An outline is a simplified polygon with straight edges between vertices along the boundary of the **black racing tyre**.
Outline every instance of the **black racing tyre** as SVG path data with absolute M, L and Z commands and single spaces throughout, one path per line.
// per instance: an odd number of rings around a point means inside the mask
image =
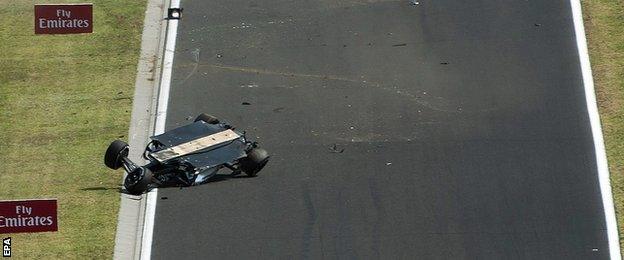
M 198 115 L 194 121 L 194 122 L 203 121 L 209 124 L 217 124 L 219 123 L 219 119 L 218 118 L 208 114 L 203 113 L 199 115 Z
M 132 171 L 133 172 L 128 173 L 124 181 L 124 186 L 127 192 L 134 195 L 139 195 L 148 190 L 149 186 L 152 182 L 153 173 L 147 168 L 143 167 L 139 167 Z
M 262 170 L 268 162 L 270 157 L 267 151 L 263 149 L 258 148 L 254 148 L 247 153 L 247 157 L 243 158 L 240 163 L 241 170 L 249 176 L 256 176 L 260 170 Z
M 120 140 L 114 140 L 109 146 L 106 151 L 104 158 L 104 162 L 106 166 L 110 168 L 115 170 L 120 168 L 123 164 L 122 159 L 123 157 L 127 157 L 128 153 L 128 144 Z

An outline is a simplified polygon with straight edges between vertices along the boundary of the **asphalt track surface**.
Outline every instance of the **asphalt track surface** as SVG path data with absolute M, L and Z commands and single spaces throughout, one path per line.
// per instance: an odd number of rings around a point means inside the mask
M 272 160 L 257 178 L 225 178 L 199 187 L 159 189 L 156 212 L 152 256 L 156 259 L 177 258 L 242 259 L 340 258 L 493 259 L 608 259 L 607 233 L 569 1 L 421 1 L 417 6 L 405 1 L 298 1 L 182 0 L 184 14 L 179 26 L 167 123 L 167 130 L 187 123 L 202 111 L 213 114 L 244 130 L 272 154 Z

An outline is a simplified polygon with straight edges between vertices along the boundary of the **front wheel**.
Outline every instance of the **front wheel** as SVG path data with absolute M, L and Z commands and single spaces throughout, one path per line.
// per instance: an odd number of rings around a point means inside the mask
M 127 192 L 134 195 L 139 195 L 148 190 L 149 186 L 152 182 L 153 173 L 149 169 L 145 167 L 139 167 L 132 171 L 133 172 L 128 173 L 124 181 L 124 186 Z
M 256 176 L 260 170 L 262 170 L 268 162 L 270 157 L 267 151 L 263 149 L 258 148 L 254 148 L 247 153 L 247 157 L 241 159 L 241 170 L 249 176 Z
M 105 153 L 104 162 L 106 166 L 110 168 L 115 170 L 120 168 L 123 164 L 122 158 L 128 156 L 128 144 L 120 140 L 115 140 L 110 144 Z
M 203 121 L 206 123 L 211 124 L 217 124 L 220 122 L 218 118 L 214 116 L 205 113 L 201 113 L 203 114 L 198 115 L 194 121 L 194 122 Z

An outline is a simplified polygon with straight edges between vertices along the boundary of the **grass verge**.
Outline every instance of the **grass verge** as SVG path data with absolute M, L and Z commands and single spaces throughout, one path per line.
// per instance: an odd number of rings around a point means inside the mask
M 590 57 L 596 89 L 610 171 L 620 237 L 620 244 L 624 249 L 624 135 L 624 10 L 624 2 L 620 0 L 583 0 L 584 19 Z
M 118 190 L 122 172 L 113 172 L 103 167 L 102 156 L 109 141 L 118 138 L 126 139 L 130 120 L 132 97 L 146 1 L 94 0 L 94 33 L 79 35 L 34 35 L 33 2 L 24 0 L 0 1 L 0 94 L 0 199 L 57 198 L 59 203 L 59 231 L 51 233 L 13 234 L 13 255 L 18 258 L 112 258 L 117 215 L 120 197 Z

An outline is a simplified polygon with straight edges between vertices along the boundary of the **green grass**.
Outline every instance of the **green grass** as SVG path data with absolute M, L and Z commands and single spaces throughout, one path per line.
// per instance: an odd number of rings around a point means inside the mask
M 0 94 L 0 199 L 59 198 L 59 232 L 27 234 L 13 234 L 13 253 L 16 258 L 112 258 L 120 196 L 118 190 L 122 172 L 105 169 L 102 162 L 102 156 L 109 142 L 116 138 L 126 139 L 130 118 L 132 97 L 146 1 L 94 0 L 94 33 L 79 35 L 34 35 L 33 1 L 20 0 L 0 1 Z
M 624 21 L 624 2 L 620 0 L 583 0 L 583 10 L 589 50 L 602 124 L 610 169 L 611 181 L 614 197 L 620 237 L 620 243 L 624 249 L 624 144 Z

